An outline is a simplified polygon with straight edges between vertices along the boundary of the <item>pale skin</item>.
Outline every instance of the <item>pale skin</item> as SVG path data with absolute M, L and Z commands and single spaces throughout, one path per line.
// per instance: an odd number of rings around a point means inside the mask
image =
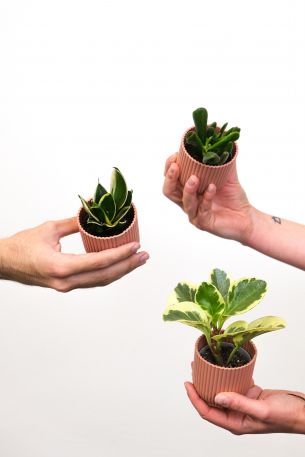
M 176 155 L 172 155 L 167 161 L 165 167 L 165 179 L 163 189 L 164 195 L 180 206 L 187 215 L 191 223 L 199 229 L 224 238 L 235 240 L 264 254 L 301 269 L 305 270 L 305 226 L 300 224 L 263 213 L 252 206 L 239 182 L 235 167 L 226 184 L 221 189 L 217 190 L 215 184 L 210 184 L 207 190 L 200 196 L 197 192 L 199 181 L 196 176 L 191 176 L 183 188 L 179 182 L 179 168 L 176 162 Z
M 195 175 L 190 177 L 184 187 L 179 182 L 179 168 L 176 162 L 176 153 L 167 159 L 164 173 L 165 177 L 163 189 L 165 196 L 178 205 L 186 214 L 191 224 L 200 229 L 220 237 L 237 241 L 264 254 L 301 269 L 305 270 L 305 226 L 261 212 L 252 206 L 239 182 L 236 165 L 227 182 L 221 189 L 217 190 L 212 182 L 201 196 L 197 192 L 199 181 Z M 219 393 L 214 399 L 223 409 L 208 406 L 198 395 L 193 385 L 189 382 L 185 384 L 188 396 L 202 418 L 235 434 L 287 432 L 305 434 L 305 395 L 301 393 L 282 390 L 264 390 L 257 386 L 253 386 L 245 396 L 230 392 Z
M 22 231 L 10 237 L 0 240 L 0 279 L 12 280 L 25 284 L 51 288 L 61 292 L 66 292 L 79 288 L 85 288 L 101 286 L 105 286 L 119 279 L 141 265 L 145 264 L 149 257 L 148 252 L 138 252 L 140 244 L 135 242 L 124 245 L 114 249 L 109 249 L 98 253 L 76 254 L 62 253 L 60 239 L 77 232 L 78 228 L 76 218 L 72 217 L 68 219 L 47 222 L 33 228 Z

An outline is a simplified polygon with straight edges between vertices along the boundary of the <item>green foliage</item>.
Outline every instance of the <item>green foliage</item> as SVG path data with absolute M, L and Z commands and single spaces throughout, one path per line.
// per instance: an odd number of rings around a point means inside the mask
M 102 236 L 115 227 L 120 226 L 122 227 L 127 224 L 127 215 L 131 208 L 132 200 L 132 191 L 127 189 L 127 185 L 123 176 L 118 168 L 114 168 L 112 174 L 111 178 L 110 193 L 98 182 L 97 186 L 94 193 L 93 199 L 88 202 L 79 196 L 84 209 L 88 215 L 87 223 L 90 227 L 92 233 L 98 236 Z
M 226 131 L 227 123 L 225 123 L 222 127 L 218 127 L 215 122 L 209 125 L 208 124 L 208 111 L 204 108 L 198 108 L 193 113 L 193 118 L 195 125 L 195 129 L 188 132 L 185 139 L 186 146 L 190 154 L 197 158 L 205 164 L 212 165 L 222 165 L 231 160 L 233 156 L 234 142 L 237 141 L 240 135 L 240 128 L 236 127 L 233 127 Z
M 241 320 L 233 322 L 226 329 L 222 328 L 226 320 L 233 316 L 238 315 L 250 310 L 259 303 L 265 294 L 267 286 L 265 281 L 254 278 L 242 279 L 232 282 L 224 271 L 215 268 L 211 273 L 210 282 L 203 282 L 197 286 L 184 282 L 178 284 L 170 296 L 162 318 L 166 321 L 177 321 L 201 330 L 205 337 L 216 360 L 222 365 L 223 363 L 220 353 L 221 342 L 233 342 L 234 348 L 226 363 L 228 366 L 237 349 L 256 336 L 284 328 L 286 323 L 279 317 L 269 316 L 257 319 L 250 323 Z

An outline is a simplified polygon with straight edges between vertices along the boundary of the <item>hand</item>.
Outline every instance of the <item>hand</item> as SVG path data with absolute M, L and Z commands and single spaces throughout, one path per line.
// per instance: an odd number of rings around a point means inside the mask
M 179 181 L 179 167 L 176 162 L 176 154 L 168 159 L 165 166 L 165 179 L 163 189 L 164 195 L 177 204 L 187 213 L 190 222 L 198 228 L 224 238 L 233 239 L 245 243 L 247 238 L 249 238 L 253 228 L 252 215 L 252 207 L 249 202 L 246 195 L 239 182 L 236 169 L 236 163 L 234 169 L 227 182 L 221 189 L 217 190 L 215 184 L 210 184 L 205 192 L 201 196 L 197 192 L 199 184 L 199 180 L 196 176 L 192 175 L 183 188 Z
M 96 253 L 80 254 L 71 254 L 61 253 L 60 239 L 78 231 L 76 217 L 64 220 L 47 222 L 37 227 L 20 232 L 13 236 L 0 241 L 0 278 L 12 280 L 27 284 L 49 287 L 61 292 L 67 292 L 76 288 L 83 288 L 107 285 L 125 275 L 146 262 L 149 257 L 146 252 L 137 252 L 140 247 L 139 243 L 131 243 L 115 248 Z
M 237 435 L 245 434 L 264 433 L 296 433 L 305 434 L 305 395 L 301 393 L 282 390 L 263 390 L 257 386 L 251 387 L 245 396 L 233 392 L 219 393 L 215 398 L 215 402 L 219 404 L 223 409 L 208 406 L 198 395 L 192 383 L 184 383 L 190 400 L 202 418 Z

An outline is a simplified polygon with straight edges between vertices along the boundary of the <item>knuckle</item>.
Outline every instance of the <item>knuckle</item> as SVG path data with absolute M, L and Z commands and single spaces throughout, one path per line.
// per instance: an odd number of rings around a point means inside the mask
M 62 293 L 66 293 L 72 290 L 72 286 L 66 281 L 58 280 L 56 280 L 52 282 L 51 287 L 57 291 Z
M 57 225 L 56 221 L 50 220 L 48 221 L 47 221 L 42 225 L 49 231 L 55 231 L 57 227 Z

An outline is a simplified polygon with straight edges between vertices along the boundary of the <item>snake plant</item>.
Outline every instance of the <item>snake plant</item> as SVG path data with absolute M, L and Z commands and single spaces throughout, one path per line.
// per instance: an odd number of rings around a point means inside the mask
M 204 108 L 198 108 L 193 113 L 193 118 L 195 125 L 195 129 L 188 131 L 185 138 L 185 145 L 189 153 L 195 158 L 205 164 L 212 165 L 222 165 L 231 160 L 234 150 L 234 143 L 240 136 L 240 127 L 233 127 L 228 130 L 226 130 L 228 124 L 226 122 L 222 127 L 218 127 L 216 121 L 208 125 L 208 111 Z
M 79 195 L 81 201 L 84 209 L 88 216 L 87 221 L 87 225 L 90 230 L 90 233 L 99 236 L 107 235 L 112 230 L 116 228 L 120 228 L 120 232 L 124 230 L 124 226 L 128 226 L 129 222 L 128 217 L 132 204 L 132 191 L 127 189 L 126 181 L 118 168 L 114 168 L 111 177 L 110 191 L 109 192 L 98 182 L 92 200 L 87 201 Z
M 186 282 L 179 283 L 170 296 L 163 317 L 164 321 L 177 321 L 196 328 L 202 332 L 205 337 L 216 364 L 222 366 L 229 366 L 237 350 L 250 340 L 259 335 L 281 329 L 285 327 L 285 323 L 280 317 L 268 316 L 257 319 L 249 323 L 243 320 L 238 320 L 232 323 L 224 329 L 224 324 L 230 317 L 244 313 L 258 304 L 265 294 L 267 286 L 265 281 L 253 278 L 240 279 L 236 281 L 231 281 L 225 272 L 215 268 L 211 274 L 209 281 L 196 285 Z M 234 344 L 227 360 L 223 360 L 221 349 L 221 344 L 227 342 Z

